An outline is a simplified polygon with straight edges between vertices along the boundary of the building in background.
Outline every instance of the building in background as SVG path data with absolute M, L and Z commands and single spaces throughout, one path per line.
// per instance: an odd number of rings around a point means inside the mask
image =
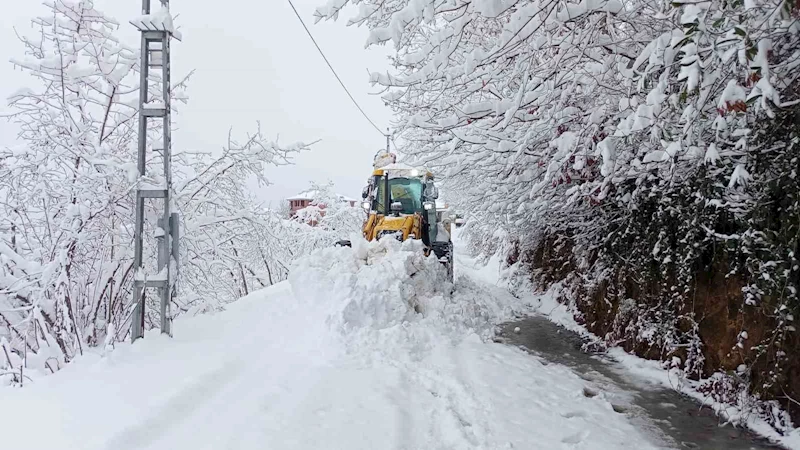
M 296 195 L 287 199 L 289 203 L 289 218 L 294 217 L 298 211 L 311 205 L 312 202 L 317 195 L 317 191 L 309 190 Z M 336 194 L 338 199 L 343 203 L 347 203 L 352 207 L 356 206 L 357 200 L 345 196 L 340 194 Z M 324 209 L 327 205 L 319 204 L 320 209 Z M 324 211 L 321 212 L 324 216 Z

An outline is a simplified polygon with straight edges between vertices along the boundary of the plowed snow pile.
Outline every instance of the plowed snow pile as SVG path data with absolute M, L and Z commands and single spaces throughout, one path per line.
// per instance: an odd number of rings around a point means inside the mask
M 327 248 L 297 263 L 289 281 L 246 297 L 221 314 L 177 320 L 173 340 L 152 334 L 134 345 L 120 345 L 113 353 L 87 355 L 53 376 L 40 378 L 23 389 L 0 389 L 0 423 L 4 448 L 25 449 L 343 449 L 575 449 L 654 448 L 652 444 L 600 395 L 586 396 L 582 379 L 563 366 L 543 364 L 539 359 L 488 340 L 493 321 L 508 315 L 515 303 L 514 297 L 461 276 L 452 294 L 443 269 L 434 258 L 424 258 L 418 244 L 393 242 L 371 243 L 354 239 L 354 248 Z
M 372 244 L 362 240 L 355 240 L 353 249 L 341 248 L 325 249 L 314 255 L 301 261 L 293 267 L 289 280 L 299 302 L 309 309 L 324 310 L 328 313 L 327 323 L 334 329 L 344 332 L 362 329 L 382 329 L 415 319 L 415 309 L 429 315 L 444 304 L 444 292 L 450 292 L 444 272 L 434 258 L 423 258 L 421 243 L 413 241 L 400 242 L 386 239 L 382 244 Z

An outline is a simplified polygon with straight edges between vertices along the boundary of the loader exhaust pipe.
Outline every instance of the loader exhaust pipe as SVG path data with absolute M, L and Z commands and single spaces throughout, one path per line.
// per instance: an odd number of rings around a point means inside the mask
M 391 213 L 390 196 L 389 176 L 387 171 L 384 171 L 384 176 L 383 174 L 384 180 L 384 216 L 388 217 Z

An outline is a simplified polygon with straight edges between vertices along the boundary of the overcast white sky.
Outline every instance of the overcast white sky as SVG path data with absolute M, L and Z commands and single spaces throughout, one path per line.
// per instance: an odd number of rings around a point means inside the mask
M 174 148 L 217 149 L 224 145 L 229 127 L 233 127 L 234 135 L 255 129 L 257 120 L 261 121 L 263 131 L 269 136 L 280 136 L 281 142 L 321 140 L 311 151 L 297 158 L 295 166 L 267 169 L 267 175 L 274 185 L 258 192 L 261 198 L 276 205 L 278 201 L 307 188 L 309 181 L 333 180 L 339 193 L 357 198 L 370 172 L 373 154 L 385 145 L 385 140 L 358 112 L 327 68 L 286 1 L 218 0 L 171 0 L 171 8 L 183 33 L 183 41 L 173 46 L 173 80 L 196 68 L 189 90 L 190 100 L 177 117 L 179 129 L 174 132 Z M 363 50 L 367 34 L 366 28 L 344 27 L 345 16 L 337 22 L 313 24 L 312 11 L 326 0 L 294 0 L 295 5 L 344 82 L 367 113 L 382 128 L 388 126 L 391 114 L 369 84 L 367 71 L 386 70 L 388 49 Z M 7 111 L 6 97 L 22 86 L 34 87 L 32 78 L 14 69 L 8 60 L 22 55 L 23 48 L 16 38 L 13 27 L 23 33 L 31 32 L 30 18 L 46 11 L 39 1 L 15 1 L 11 14 L 0 15 L 0 111 Z M 133 46 L 138 46 L 137 33 L 127 20 L 140 14 L 141 0 L 95 0 L 95 6 L 118 20 L 121 25 L 118 36 Z M 13 145 L 16 132 L 14 126 L 0 119 L 0 145 Z

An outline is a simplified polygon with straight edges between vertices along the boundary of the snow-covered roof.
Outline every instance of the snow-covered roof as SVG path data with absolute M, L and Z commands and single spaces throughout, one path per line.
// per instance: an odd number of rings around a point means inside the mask
M 318 192 L 315 190 L 310 190 L 308 191 L 304 191 L 292 197 L 287 198 L 287 200 L 313 200 Z
M 406 164 L 402 163 L 398 163 L 394 163 L 388 164 L 384 166 L 380 167 L 380 169 L 387 170 L 411 170 L 416 168 Z
M 314 200 L 319 194 L 317 190 L 307 190 L 309 191 L 304 191 L 294 196 L 290 197 L 286 199 L 287 201 L 300 200 Z M 354 202 L 358 200 L 339 194 L 334 194 L 342 201 L 349 202 Z
M 392 163 L 379 168 L 378 170 L 382 170 L 386 173 L 388 173 L 389 178 L 403 177 L 421 177 L 431 173 L 424 167 L 416 167 L 401 163 Z
M 427 169 L 423 167 L 416 167 L 403 163 L 394 163 L 383 166 L 379 169 L 390 171 L 406 171 L 417 170 L 421 173 L 427 172 Z

